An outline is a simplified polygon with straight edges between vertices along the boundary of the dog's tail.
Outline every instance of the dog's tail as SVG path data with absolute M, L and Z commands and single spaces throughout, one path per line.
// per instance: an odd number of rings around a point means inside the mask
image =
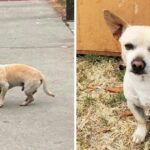
M 47 82 L 44 75 L 42 75 L 42 77 L 43 89 L 46 94 L 50 96 L 55 97 L 55 95 L 50 91 L 49 90 L 47 86 Z

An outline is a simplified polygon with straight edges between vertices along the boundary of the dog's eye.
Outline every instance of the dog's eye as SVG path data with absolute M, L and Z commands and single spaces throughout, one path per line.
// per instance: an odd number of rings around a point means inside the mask
M 132 50 L 136 47 L 132 44 L 130 43 L 126 43 L 128 44 L 125 44 L 125 48 L 128 50 Z

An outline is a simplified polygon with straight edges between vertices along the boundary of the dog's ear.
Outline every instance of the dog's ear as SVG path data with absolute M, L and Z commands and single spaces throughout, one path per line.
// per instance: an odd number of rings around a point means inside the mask
M 123 20 L 114 14 L 112 13 L 108 10 L 104 10 L 104 18 L 114 37 L 114 38 L 118 40 L 125 29 L 127 28 L 128 24 Z

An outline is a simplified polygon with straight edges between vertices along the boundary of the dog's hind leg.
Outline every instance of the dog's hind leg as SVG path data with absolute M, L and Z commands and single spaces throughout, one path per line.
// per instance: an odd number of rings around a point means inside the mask
M 38 88 L 41 84 L 41 82 L 39 81 L 31 81 L 27 83 L 26 82 L 24 89 L 25 94 L 27 97 L 25 100 L 20 106 L 26 106 L 30 104 L 30 103 L 34 101 L 34 97 L 33 96 L 36 92 Z
M 27 99 L 26 97 L 25 102 L 29 101 L 29 99 L 33 99 L 34 101 L 33 96 L 34 95 L 37 91 L 37 90 L 35 91 L 31 94 L 32 96 L 31 98 L 30 94 L 25 94 L 27 95 Z
M 28 95 L 24 102 L 21 104 L 19 105 L 22 106 L 26 106 L 30 104 L 30 103 L 34 101 L 33 95 Z
M 0 106 L 1 108 L 4 104 L 4 98 L 9 88 L 9 86 L 7 82 L 3 83 L 1 83 L 1 87 L 0 100 Z

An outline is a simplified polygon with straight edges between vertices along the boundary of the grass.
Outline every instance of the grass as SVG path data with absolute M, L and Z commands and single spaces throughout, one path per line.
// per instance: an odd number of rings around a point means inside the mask
M 84 60 L 86 60 L 91 63 L 93 64 L 98 63 L 99 63 L 105 59 L 106 60 L 111 63 L 113 63 L 117 61 L 118 60 L 120 60 L 120 58 L 116 57 L 114 60 L 114 57 L 103 57 L 92 54 L 88 54 L 90 55 L 85 55 L 84 58 Z M 80 58 L 82 58 L 81 56 Z
M 100 57 L 96 55 L 90 54 L 92 55 L 85 55 L 85 60 L 86 60 L 94 64 L 101 61 L 102 60 L 101 57 Z
M 87 96 L 86 98 L 85 96 L 84 103 L 84 107 L 88 107 L 94 104 L 95 99 L 89 96 Z
M 126 100 L 124 96 L 122 91 L 121 93 L 115 94 L 114 98 L 109 102 L 107 104 L 108 106 L 113 107 L 114 107 L 121 104 L 122 103 L 126 101 Z
M 118 93 L 112 93 L 106 90 L 106 87 L 115 87 L 122 86 L 123 77 L 125 72 L 119 70 L 119 65 L 122 61 L 118 58 L 108 57 L 104 57 L 93 55 L 87 55 L 83 57 L 78 57 L 77 64 L 77 124 L 77 149 L 80 150 L 150 150 L 150 143 L 147 138 L 145 143 L 138 145 L 134 145 L 131 140 L 131 136 L 136 126 L 136 122 L 133 116 L 125 116 L 126 112 L 130 112 L 126 104 L 126 100 L 122 92 Z

